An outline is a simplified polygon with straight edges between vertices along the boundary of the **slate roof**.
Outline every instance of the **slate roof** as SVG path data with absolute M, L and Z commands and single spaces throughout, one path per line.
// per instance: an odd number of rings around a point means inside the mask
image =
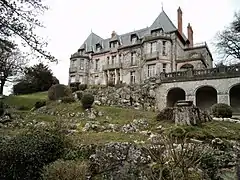
M 132 34 L 136 34 L 140 40 L 142 38 L 145 36 L 150 35 L 151 31 L 152 30 L 160 28 L 162 28 L 165 33 L 168 33 L 173 32 L 178 30 L 164 11 L 162 11 L 150 27 L 145 28 L 131 32 L 124 34 L 120 35 L 116 34 L 114 37 L 106 39 L 104 39 L 94 33 L 91 32 L 91 33 L 79 49 L 85 49 L 85 52 L 91 52 L 91 51 L 95 52 L 96 50 L 96 44 L 99 43 L 102 47 L 101 51 L 105 51 L 109 50 L 109 43 L 110 41 L 119 40 L 120 44 L 123 46 L 131 45 L 131 36 Z M 186 42 L 187 39 L 185 35 L 183 33 L 183 38 Z

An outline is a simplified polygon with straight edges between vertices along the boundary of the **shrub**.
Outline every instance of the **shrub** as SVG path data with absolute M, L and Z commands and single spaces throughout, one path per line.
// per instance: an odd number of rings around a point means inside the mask
M 78 88 L 76 87 L 70 87 L 72 92 L 74 92 L 78 91 Z
M 23 81 L 18 82 L 18 83 L 13 86 L 13 93 L 16 95 L 24 94 L 28 94 L 33 93 L 38 91 L 36 87 L 31 83 L 23 80 Z
M 12 139 L 4 141 L 0 143 L 0 179 L 7 179 L 36 180 L 40 178 L 42 169 L 44 166 L 60 158 L 64 151 L 64 147 L 65 143 L 59 134 L 56 134 L 41 130 L 41 131 L 30 132 L 18 135 Z
M 46 101 L 37 101 L 34 106 L 36 110 L 37 109 L 38 109 L 44 106 L 46 106 Z
M 88 167 L 87 163 L 79 161 L 70 160 L 66 161 L 60 160 L 58 160 L 45 167 L 44 168 L 43 174 L 42 176 L 43 180 L 57 180 L 61 179 L 68 180 L 85 180 L 86 178 Z
M 78 88 L 79 90 L 84 91 L 86 88 L 87 90 L 87 84 L 80 84 Z
M 71 103 L 75 102 L 75 100 L 73 96 L 68 96 L 60 98 L 63 104 L 64 103 Z
M 227 118 L 231 118 L 232 116 L 232 111 L 233 113 L 232 109 L 229 105 L 222 103 L 218 103 L 220 104 L 214 104 L 211 108 L 212 113 L 214 117 Z
M 165 108 L 161 111 L 158 113 L 157 118 L 156 116 L 157 121 L 168 120 L 169 121 L 173 121 L 173 109 L 175 108 L 167 107 Z
M 94 96 L 93 95 L 89 93 L 85 93 L 84 95 L 83 93 L 83 96 L 81 100 L 81 101 L 83 108 L 88 109 L 89 107 L 90 109 L 94 101 Z
M 58 100 L 63 97 L 67 97 L 65 96 L 71 97 L 72 95 L 71 89 L 68 87 L 62 84 L 58 84 L 51 86 L 48 91 L 48 96 L 49 100 Z
M 22 111 L 30 110 L 28 109 L 30 108 L 24 105 L 19 105 L 21 106 L 17 106 L 16 109 Z
M 78 100 L 81 100 L 83 95 L 83 91 L 78 91 L 76 92 Z

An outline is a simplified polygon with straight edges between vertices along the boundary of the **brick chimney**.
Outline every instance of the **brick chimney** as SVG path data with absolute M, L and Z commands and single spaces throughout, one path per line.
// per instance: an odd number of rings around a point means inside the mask
M 114 31 L 112 31 L 111 38 L 113 38 L 116 34 L 116 32 Z
M 177 16 L 178 20 L 178 30 L 181 35 L 182 35 L 183 31 L 182 33 L 182 11 L 180 7 L 179 7 L 177 11 L 177 14 L 178 18 Z
M 189 22 L 187 28 L 188 37 L 189 43 L 190 41 L 189 47 L 193 47 L 193 32 L 192 27 Z

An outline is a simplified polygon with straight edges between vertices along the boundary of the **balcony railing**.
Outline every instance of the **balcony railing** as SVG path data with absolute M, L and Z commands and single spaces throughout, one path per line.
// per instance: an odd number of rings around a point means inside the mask
M 69 70 L 70 74 L 71 73 L 77 72 L 77 67 L 70 67 Z
M 156 52 L 148 53 L 147 52 L 144 56 L 146 60 L 155 59 L 153 58 L 158 58 L 159 57 L 159 53 L 157 50 Z
M 109 64 L 103 65 L 103 70 L 116 69 L 121 68 L 122 67 L 122 63 L 116 63 L 112 64 Z
M 181 61 L 184 60 L 205 60 L 204 56 L 200 53 L 196 52 L 196 53 L 189 54 L 185 56 L 181 57 L 180 56 L 177 60 Z

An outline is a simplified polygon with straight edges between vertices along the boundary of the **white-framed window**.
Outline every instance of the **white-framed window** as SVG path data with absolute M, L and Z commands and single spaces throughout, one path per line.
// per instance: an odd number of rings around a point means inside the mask
M 131 84 L 135 84 L 136 80 L 135 73 L 135 71 L 131 71 L 130 74 L 130 82 Z
M 118 46 L 118 42 L 116 41 L 110 43 L 110 48 L 117 48 Z
M 147 52 L 151 54 L 157 51 L 157 42 L 152 42 L 150 43 L 149 43 L 147 48 Z
M 76 59 L 75 59 L 71 61 L 71 68 L 75 68 L 77 64 L 76 65 L 77 61 Z
M 166 73 L 167 68 L 167 64 L 165 63 L 163 63 L 162 66 L 162 72 Z
M 100 44 L 96 44 L 96 51 L 99 52 L 101 51 L 101 45 Z
M 137 42 L 137 37 L 135 36 L 134 35 L 131 39 L 131 43 L 134 44 Z
M 115 64 L 116 62 L 116 56 L 112 56 L 112 63 L 110 64 Z
M 136 52 L 131 52 L 131 66 L 132 66 L 136 65 Z
M 162 55 L 165 56 L 167 55 L 166 50 L 166 41 L 162 41 Z
M 119 63 L 121 63 L 122 59 L 122 54 L 119 54 Z
M 154 64 L 150 64 L 152 65 L 148 65 L 148 77 L 154 77 L 155 75 L 155 66 L 157 65 Z
M 107 65 L 109 65 L 110 61 L 109 55 L 107 58 Z
M 70 76 L 70 83 L 72 83 L 76 82 L 76 77 L 74 76 Z
M 80 69 L 83 70 L 84 70 L 84 59 L 80 59 Z

